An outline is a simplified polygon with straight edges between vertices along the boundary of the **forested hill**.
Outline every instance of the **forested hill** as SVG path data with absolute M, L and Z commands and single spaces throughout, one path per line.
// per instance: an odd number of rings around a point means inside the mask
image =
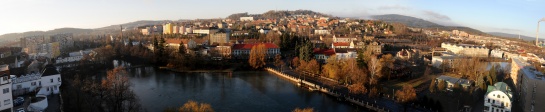
M 257 19 L 273 19 L 286 17 L 294 15 L 312 15 L 328 17 L 333 17 L 330 15 L 325 14 L 317 12 L 316 12 L 309 10 L 304 10 L 286 11 L 287 10 L 279 11 L 271 10 L 261 14 L 248 14 L 247 12 L 245 13 L 239 13 L 233 14 L 227 17 L 227 19 L 232 19 L 237 20 L 241 17 L 246 17 L 251 16 Z

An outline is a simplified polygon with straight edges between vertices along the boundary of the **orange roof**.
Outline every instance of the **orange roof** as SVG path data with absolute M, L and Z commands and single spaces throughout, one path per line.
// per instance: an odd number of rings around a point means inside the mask
M 335 53 L 334 49 L 325 49 L 315 48 L 313 51 L 314 54 L 323 54 L 328 56 L 332 55 L 336 54 Z
M 276 45 L 271 43 L 260 43 L 256 44 L 236 44 L 231 48 L 234 49 L 251 49 L 253 46 L 261 44 L 264 44 L 266 48 L 270 49 L 273 48 L 280 48 Z
M 165 43 L 170 44 L 179 44 L 180 42 L 184 42 L 182 43 L 187 44 L 188 43 L 188 39 L 167 39 L 166 38 Z
M 346 42 L 337 42 L 332 44 L 335 46 L 350 46 L 350 43 Z

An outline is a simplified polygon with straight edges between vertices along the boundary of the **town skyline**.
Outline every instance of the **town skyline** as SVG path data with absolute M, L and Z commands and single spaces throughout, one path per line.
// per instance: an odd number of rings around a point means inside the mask
M 525 0 L 525 1 L 504 0 L 486 1 L 478 1 L 471 4 L 462 4 L 469 1 L 446 2 L 440 1 L 423 1 L 419 0 L 409 1 L 394 0 L 390 1 L 322 1 L 316 2 L 294 1 L 266 1 L 255 3 L 251 1 L 216 1 L 212 4 L 199 7 L 201 5 L 186 5 L 189 4 L 198 4 L 198 1 L 173 1 L 169 2 L 149 0 L 130 1 L 90 1 L 78 2 L 61 0 L 49 1 L 42 1 L 26 0 L 20 1 L 10 0 L 0 1 L 0 9 L 7 10 L 23 7 L 35 7 L 33 8 L 23 8 L 17 11 L 7 12 L 7 15 L 13 15 L 8 18 L 0 18 L 0 24 L 7 27 L 0 28 L 0 34 L 19 33 L 30 31 L 44 31 L 67 27 L 91 29 L 142 20 L 164 20 L 197 19 L 224 18 L 231 14 L 247 12 L 251 14 L 259 14 L 271 10 L 310 10 L 335 16 L 368 19 L 370 15 L 397 14 L 415 17 L 430 21 L 441 25 L 452 26 L 462 26 L 474 28 L 486 32 L 500 32 L 535 37 L 536 24 L 539 19 L 544 18 L 538 12 L 545 12 L 545 9 L 539 8 L 544 1 Z M 541 38 L 545 38 L 545 30 L 540 33 Z

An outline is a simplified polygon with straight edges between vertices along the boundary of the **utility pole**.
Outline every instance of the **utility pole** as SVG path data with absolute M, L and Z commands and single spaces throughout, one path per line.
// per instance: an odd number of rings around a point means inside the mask
M 538 41 L 539 43 L 539 23 L 543 21 L 545 21 L 545 18 L 542 18 L 542 19 L 538 21 L 538 24 L 536 32 L 536 46 L 539 46 Z

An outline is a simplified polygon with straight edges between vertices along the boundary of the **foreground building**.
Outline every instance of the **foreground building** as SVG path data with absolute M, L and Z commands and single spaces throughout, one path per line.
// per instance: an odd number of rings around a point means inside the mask
M 513 97 L 512 99 L 512 94 L 511 90 L 507 84 L 503 82 L 497 82 L 497 83 L 493 85 L 489 85 L 484 99 L 484 112 L 511 112 Z
M 12 82 L 9 75 L 10 74 L 9 71 L 8 65 L 0 65 L 0 77 L 3 79 L 0 79 L 0 88 L 2 91 L 2 93 L 0 93 L 0 112 L 10 112 L 13 110 L 12 91 L 11 93 Z
M 541 112 L 545 111 L 545 88 L 544 90 L 545 84 L 545 79 L 544 75 L 520 57 L 512 58 L 511 71 L 511 77 L 515 85 L 516 90 L 519 95 L 518 101 L 524 112 Z

